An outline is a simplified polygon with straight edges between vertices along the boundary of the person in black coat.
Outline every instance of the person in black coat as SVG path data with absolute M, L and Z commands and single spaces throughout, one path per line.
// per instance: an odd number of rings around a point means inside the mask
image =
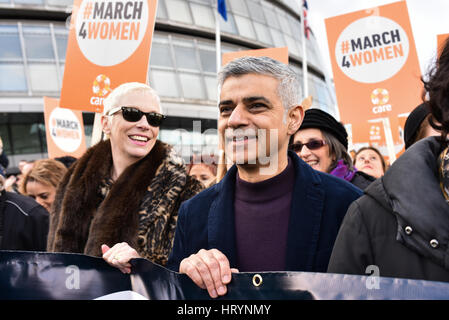
M 415 143 L 391 166 L 383 177 L 377 180 L 365 190 L 365 194 L 351 205 L 345 217 L 336 240 L 328 268 L 329 273 L 364 274 L 369 266 L 377 266 L 380 276 L 449 282 L 449 255 L 447 250 L 449 243 L 449 151 L 447 138 L 449 129 L 449 41 L 447 41 L 435 67 L 431 72 L 428 81 L 424 81 L 424 86 L 429 95 L 429 104 L 434 121 L 429 122 L 442 133 L 440 137 L 428 137 Z
M 46 247 L 49 224 L 49 215 L 47 211 L 30 197 L 25 196 L 15 193 L 3 190 L 4 178 L 0 176 L 0 250 L 46 251 Z
M 7 156 L 4 151 L 3 147 L 3 143 L 1 137 L 0 138 L 0 175 L 5 176 L 6 174 L 6 168 L 7 168 L 9 164 L 9 160 Z

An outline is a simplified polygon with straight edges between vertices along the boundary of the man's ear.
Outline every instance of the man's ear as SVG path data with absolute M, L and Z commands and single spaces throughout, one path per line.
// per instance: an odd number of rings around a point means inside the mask
M 101 120 L 102 130 L 105 135 L 109 136 L 111 131 L 111 120 L 109 116 L 103 115 L 102 114 Z
M 287 121 L 288 131 L 287 130 L 288 135 L 292 135 L 296 133 L 299 128 L 300 127 L 304 117 L 304 110 L 302 106 L 300 104 L 289 109 L 287 117 Z

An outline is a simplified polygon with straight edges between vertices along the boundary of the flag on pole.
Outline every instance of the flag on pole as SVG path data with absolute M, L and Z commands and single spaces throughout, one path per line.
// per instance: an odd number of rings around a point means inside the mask
M 301 10 L 300 9 L 301 23 L 301 27 L 302 49 L 302 59 L 303 81 L 303 95 L 304 97 L 308 97 L 308 78 L 307 59 L 307 55 L 306 38 L 309 39 L 308 28 L 306 24 L 306 17 L 308 6 L 306 0 L 303 0 L 303 4 Z
M 304 19 L 303 23 L 304 25 L 304 29 L 305 35 L 307 39 L 310 39 L 309 33 L 310 31 L 310 29 L 307 22 L 307 17 L 308 5 L 306 0 L 303 0 L 303 15 Z
M 225 21 L 227 21 L 227 16 L 226 5 L 225 0 L 218 0 L 218 5 L 217 7 L 218 11 Z

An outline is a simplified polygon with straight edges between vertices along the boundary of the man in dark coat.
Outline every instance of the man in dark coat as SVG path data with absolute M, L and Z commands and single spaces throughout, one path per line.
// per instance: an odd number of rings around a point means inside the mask
M 339 226 L 350 204 L 361 195 L 361 191 L 346 181 L 314 170 L 292 152 L 287 153 L 289 137 L 298 130 L 303 118 L 303 110 L 300 104 L 300 85 L 294 71 L 286 65 L 266 57 L 243 57 L 230 62 L 220 73 L 220 96 L 218 130 L 224 146 L 226 157 L 234 164 L 221 182 L 185 202 L 180 209 L 174 244 L 168 263 L 169 268 L 186 274 L 199 286 L 207 289 L 211 297 L 217 297 L 226 293 L 226 285 L 231 279 L 231 271 L 287 271 L 306 271 L 325 272 Z
M 49 216 L 47 210 L 41 206 L 35 201 L 32 198 L 3 190 L 4 177 L 0 176 L 0 250 L 7 250 L 45 251 L 49 224 Z

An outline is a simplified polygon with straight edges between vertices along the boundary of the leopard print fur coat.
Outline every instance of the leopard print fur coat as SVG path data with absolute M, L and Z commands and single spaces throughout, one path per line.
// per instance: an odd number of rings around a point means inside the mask
M 138 252 L 141 256 L 161 265 L 165 265 L 172 247 L 178 212 L 181 203 L 198 193 L 204 188 L 202 184 L 188 175 L 181 158 L 176 155 L 172 147 L 158 140 L 149 154 L 126 169 L 114 183 L 109 184 L 112 164 L 111 141 L 105 140 L 90 148 L 68 171 L 58 188 L 51 212 L 50 225 L 47 246 L 49 252 L 71 252 L 97 256 L 101 256 L 101 244 L 111 246 L 120 242 L 126 242 Z

